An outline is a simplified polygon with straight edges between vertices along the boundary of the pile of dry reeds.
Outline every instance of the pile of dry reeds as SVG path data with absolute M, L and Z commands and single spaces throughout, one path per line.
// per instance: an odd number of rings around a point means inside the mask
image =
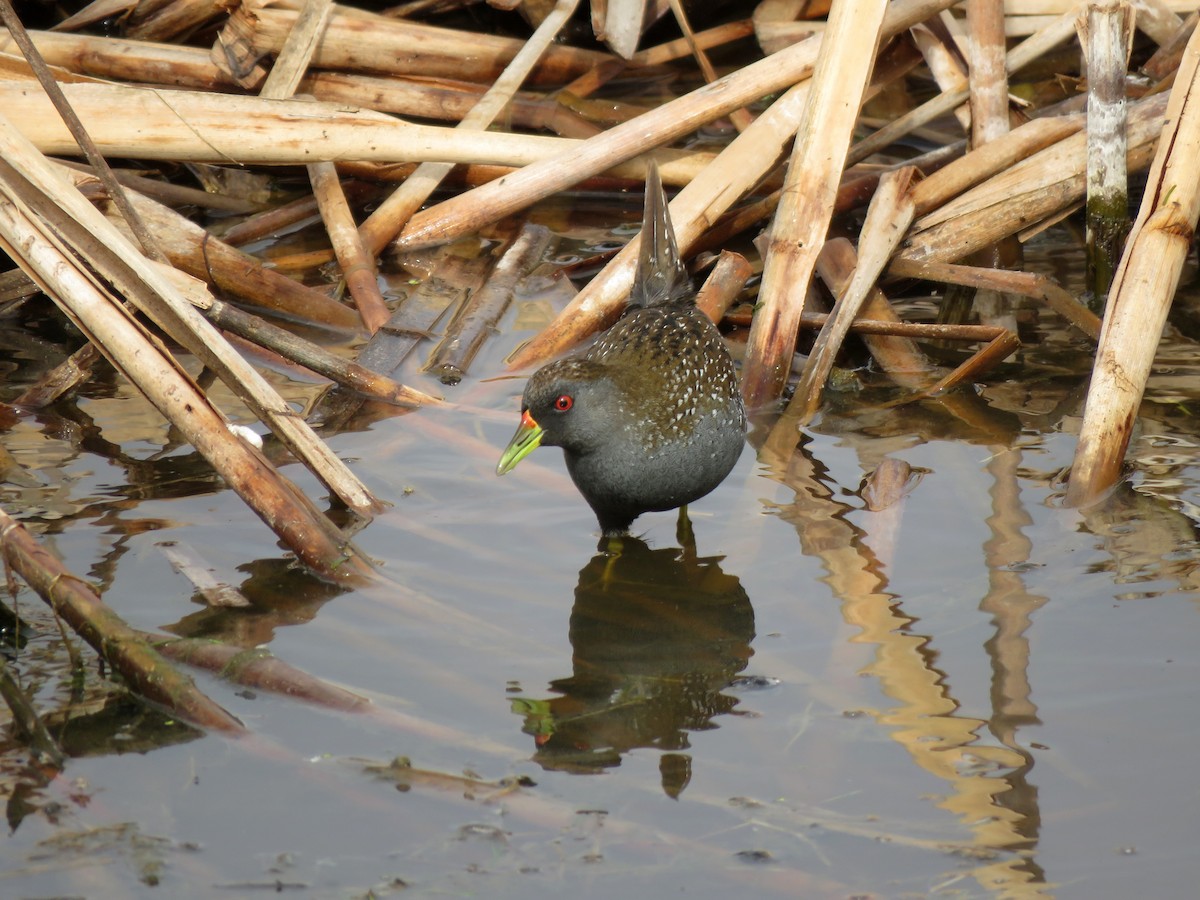
M 1038 299 L 1100 345 L 1069 493 L 1074 502 L 1090 501 L 1115 480 L 1200 206 L 1200 113 L 1190 98 L 1200 56 L 1193 0 L 1007 0 L 834 0 L 761 0 L 750 19 L 692 23 L 680 3 L 491 3 L 517 38 L 414 21 L 429 3 L 371 12 L 322 0 L 95 0 L 49 30 L 25 29 L 7 0 L 0 0 L 7 30 L 0 33 L 0 242 L 21 270 L 0 277 L 6 296 L 46 292 L 92 342 L 48 381 L 15 400 L 17 413 L 62 394 L 102 355 L 141 389 L 311 570 L 330 578 L 362 578 L 370 571 L 342 533 L 238 434 L 163 346 L 164 334 L 234 388 L 284 445 L 350 509 L 369 516 L 377 501 L 232 347 L 227 334 L 254 341 L 334 380 L 345 393 L 408 407 L 437 400 L 390 380 L 399 358 L 429 330 L 447 304 L 389 309 L 376 278 L 381 259 L 486 230 L 503 237 L 505 251 L 463 301 L 431 365 L 460 376 L 525 273 L 546 250 L 547 232 L 511 219 L 543 199 L 587 182 L 599 188 L 637 184 L 650 157 L 678 192 L 670 209 L 683 251 L 718 250 L 738 232 L 761 233 L 761 278 L 750 318 L 737 306 L 727 322 L 750 327 L 742 377 L 748 403 L 767 408 L 784 396 L 801 327 L 821 328 L 772 442 L 786 448 L 820 405 L 822 389 L 845 334 L 859 331 L 878 364 L 916 397 L 932 397 L 1005 357 L 1018 346 L 1009 304 L 1014 294 Z M 619 316 L 634 274 L 636 237 L 575 295 L 561 315 L 512 360 L 523 369 L 564 351 Z M 1020 270 L 1020 243 L 1086 205 L 1094 291 L 1109 298 L 1104 320 L 1049 278 Z M 178 186 L 153 175 L 156 166 L 183 162 L 218 167 L 307 166 L 313 197 L 264 210 L 236 194 Z M 251 256 L 237 247 L 316 211 L 326 224 L 330 249 L 307 254 L 307 266 L 337 260 L 352 307 Z M 921 279 L 975 289 L 979 324 L 903 322 L 888 302 L 887 287 L 895 280 Z M 286 317 L 374 335 L 355 366 L 335 358 L 262 317 Z M 702 85 L 657 106 L 588 99 L 612 85 L 664 74 L 696 78 Z M 756 264 L 724 253 L 707 279 L 703 308 L 722 318 Z M 948 373 L 926 361 L 916 340 L 958 339 L 983 346 L 967 363 Z M 249 214 L 218 238 L 173 210 L 184 204 Z M 698 127 L 726 119 L 738 133 L 719 153 L 680 149 Z M 1149 188 L 1129 231 L 1125 172 L 1150 166 Z M 683 36 L 642 48 L 644 27 L 664 12 Z M 834 217 L 865 206 L 856 242 L 830 233 Z M 572 47 L 560 36 L 589 14 L 598 41 Z M 353 211 L 374 185 L 387 185 L 386 198 L 359 222 Z M 1014 98 L 1010 78 L 1036 69 L 1034 100 Z M 808 309 L 816 274 L 835 300 L 829 311 Z M 111 172 L 104 158 L 136 160 L 141 172 Z M 746 61 L 717 76 L 712 55 Z M 454 188 L 448 199 L 428 203 L 438 187 Z M 934 148 L 914 157 L 911 139 Z

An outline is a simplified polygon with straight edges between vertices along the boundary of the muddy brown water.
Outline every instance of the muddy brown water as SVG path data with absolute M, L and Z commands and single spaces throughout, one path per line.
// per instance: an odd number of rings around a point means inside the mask
M 504 479 L 493 475 L 497 455 L 514 428 L 521 379 L 492 379 L 521 335 L 511 327 L 519 307 L 462 384 L 446 392 L 463 406 L 396 416 L 331 438 L 331 445 L 390 507 L 355 538 L 384 574 L 385 584 L 344 592 L 297 573 L 266 530 L 117 378 L 99 377 L 73 402 L 15 423 L 3 443 L 37 482 L 2 487 L 3 500 L 135 627 L 264 648 L 302 670 L 372 698 L 372 714 L 343 714 L 196 673 L 198 683 L 250 727 L 249 739 L 206 736 L 98 690 L 93 661 L 74 697 L 58 634 L 27 590 L 18 599 L 34 626 L 16 664 L 72 756 L 57 779 L 39 779 L 14 741 L 1 756 L 9 832 L 0 848 L 0 896 L 233 897 L 276 891 L 292 896 L 660 897 L 1193 897 L 1200 872 L 1194 748 L 1200 711 L 1200 582 L 1197 352 L 1187 340 L 1168 336 L 1148 396 L 1129 480 L 1104 503 L 1083 512 L 1062 508 L 1060 472 L 1071 460 L 1090 348 L 1045 312 L 1013 362 L 960 402 L 881 409 L 885 389 L 837 396 L 786 458 L 760 458 L 750 446 L 725 484 L 690 510 L 695 544 L 678 539 L 674 514 L 647 514 L 618 560 L 598 554 L 594 518 L 569 483 L 558 451 L 540 450 Z M 249 609 L 204 609 L 162 551 L 166 541 L 187 549 L 249 597 Z M 859 488 L 883 458 L 906 461 L 918 474 L 899 503 L 869 512 Z M 6 333 L 18 374 L 55 349 Z M 299 405 L 315 388 L 276 373 L 271 378 Z M 1063 249 L 1042 242 L 1042 267 L 1053 270 Z M 285 470 L 316 497 L 323 492 L 296 465 Z

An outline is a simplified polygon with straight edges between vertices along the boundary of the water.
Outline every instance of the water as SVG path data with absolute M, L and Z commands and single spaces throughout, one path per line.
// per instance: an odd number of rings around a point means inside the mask
M 0 851 L 0 896 L 229 897 L 275 890 L 296 896 L 609 896 L 1192 897 L 1200 868 L 1195 859 L 1198 599 L 1195 348 L 1174 338 L 1161 354 L 1128 482 L 1099 507 L 1064 509 L 1060 473 L 1071 461 L 1088 349 L 1046 313 L 1013 363 L 971 397 L 882 410 L 873 391 L 839 399 L 787 454 L 745 453 L 727 482 L 690 510 L 695 544 L 679 540 L 673 513 L 647 514 L 620 560 L 598 554 L 594 518 L 571 486 L 557 450 L 539 450 L 506 478 L 494 477 L 495 459 L 514 428 L 521 379 L 490 380 L 521 335 L 508 326 L 451 396 L 463 406 L 386 418 L 330 442 L 389 508 L 355 538 L 384 574 L 384 584 L 344 592 L 291 569 L 269 531 L 184 448 L 162 450 L 170 435 L 142 401 L 110 376 L 94 381 L 77 401 L 14 424 L 3 443 L 41 484 L 4 487 L 4 507 L 19 514 L 134 627 L 254 647 L 373 700 L 371 714 L 338 713 L 195 673 L 201 687 L 246 722 L 251 738 L 208 737 L 112 698 L 94 667 L 73 695 L 57 631 L 27 589 L 18 598 L 35 630 L 17 665 L 73 757 L 56 779 L 41 777 L 12 740 L 0 756 L 10 832 Z M 166 541 L 185 548 L 248 595 L 250 609 L 204 609 L 162 551 Z M 868 512 L 859 486 L 884 458 L 901 459 L 919 472 L 902 501 Z M 297 404 L 315 389 L 272 376 Z M 294 464 L 285 471 L 316 497 L 322 490 Z M 413 768 L 388 769 L 402 755 Z

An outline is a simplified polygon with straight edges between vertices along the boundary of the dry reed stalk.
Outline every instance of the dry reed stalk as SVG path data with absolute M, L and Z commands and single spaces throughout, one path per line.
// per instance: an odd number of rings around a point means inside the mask
M 1010 131 L 1008 82 L 1003 4 L 994 0 L 967 0 L 968 53 L 971 117 L 971 148 L 979 148 L 1002 137 Z M 990 289 L 976 291 L 971 301 L 973 309 L 983 322 L 1016 329 L 1011 298 Z M 1015 238 L 1011 236 L 978 251 L 979 262 L 997 268 L 1014 268 L 1020 261 L 1020 247 Z
M 333 0 L 305 0 L 297 18 L 289 31 L 264 83 L 258 92 L 260 96 L 275 99 L 284 99 L 292 96 L 309 66 L 317 44 L 324 32 L 333 11 Z
M 172 210 L 131 191 L 130 199 L 172 265 L 193 276 L 211 282 L 215 287 L 252 305 L 342 331 L 355 331 L 360 323 L 355 312 L 318 291 L 264 266 L 262 262 L 209 236 L 204 229 Z M 86 188 L 90 177 L 73 171 L 70 176 L 81 189 Z
M 913 202 L 910 187 L 916 172 L 910 166 L 887 173 L 882 177 L 870 205 L 860 234 L 855 271 L 849 283 L 839 293 L 826 325 L 822 329 L 807 360 L 788 408 L 789 416 L 801 425 L 809 422 L 819 406 L 825 383 L 852 323 L 867 300 L 877 280 L 913 220 Z
M 637 52 L 629 59 L 626 67 L 630 69 L 646 68 L 661 65 L 691 55 L 696 48 L 702 51 L 707 51 L 750 36 L 754 33 L 753 22 L 749 19 L 743 19 L 716 26 L 693 34 L 692 39 L 680 38 Z
M 247 217 L 218 233 L 222 241 L 231 246 L 239 246 L 266 238 L 278 232 L 296 225 L 319 214 L 316 198 L 310 195 L 298 198 Z M 348 199 L 357 202 L 369 195 L 363 182 L 352 182 L 343 189 L 349 194 Z
M 704 172 L 685 187 L 669 206 L 678 244 L 685 257 L 699 239 L 733 203 L 754 187 L 772 167 L 798 129 L 806 107 L 809 85 L 806 81 L 788 90 L 724 149 Z M 540 334 L 514 354 L 508 365 L 513 369 L 526 368 L 554 356 L 617 318 L 632 286 L 640 240 L 636 235 Z M 951 0 L 941 0 L 935 5 L 900 1 L 890 6 L 883 25 L 886 34 L 898 33 L 949 4 Z M 776 54 L 780 57 L 796 47 Z
M 310 72 L 302 81 L 298 90 L 319 100 L 366 107 L 377 111 L 435 120 L 459 121 L 475 107 L 485 92 L 484 87 L 478 84 L 444 79 L 431 80 L 359 75 L 335 72 Z M 554 101 L 523 92 L 516 92 L 504 112 L 505 124 L 531 130 L 547 129 L 566 137 L 589 137 L 576 133 L 591 125 L 575 112 Z
M 1082 130 L 1085 123 L 1084 115 L 1074 115 L 1034 119 L 951 162 L 928 176 L 913 188 L 915 214 L 919 217 L 929 213 L 965 191 L 1040 151 Z
M 772 92 L 786 89 L 807 77 L 816 58 L 819 41 L 808 41 L 785 49 L 611 129 L 568 150 L 525 168 L 500 183 L 484 185 L 416 214 L 396 242 L 401 249 L 414 249 L 443 243 L 528 206 L 612 166 L 675 139 L 707 123 Z M 888 7 L 884 30 L 889 37 L 950 4 L 950 0 L 899 0 Z M 760 171 L 768 167 L 768 152 L 764 150 L 755 168 Z
M 742 396 L 751 408 L 777 400 L 787 382 L 805 298 L 829 225 L 852 133 L 869 80 L 887 4 L 876 0 L 842 0 L 832 6 L 812 81 L 808 105 L 789 163 L 783 191 L 772 223 L 759 296 L 759 307 L 751 327 L 742 375 Z
M 242 164 L 254 163 L 288 165 L 347 160 L 397 162 L 436 159 L 453 162 L 522 165 L 546 159 L 566 148 L 580 147 L 582 142 L 554 137 L 511 134 L 503 132 L 475 133 L 434 126 L 415 125 L 364 109 L 348 110 L 337 105 L 295 100 L 273 101 L 259 98 L 95 84 L 64 85 L 64 91 L 103 154 L 135 158 Z M 0 107 L 21 124 L 22 131 L 44 153 L 69 155 L 76 152 L 74 143 L 41 91 L 17 83 L 0 81 Z M 665 184 L 685 184 L 713 157 L 706 153 L 663 151 L 656 155 Z M 645 166 L 636 162 L 612 167 L 614 176 L 644 178 Z
M 1067 502 L 1078 506 L 1096 499 L 1117 480 L 1162 331 L 1200 215 L 1200 179 L 1197 175 L 1200 153 L 1200 32 L 1192 33 L 1170 96 L 1167 123 L 1149 174 L 1147 189 L 1113 284 L 1089 390 L 1067 493 Z
M 926 22 L 919 24 L 910 29 L 910 34 L 925 60 L 936 83 L 942 93 L 954 93 L 969 89 L 968 75 L 958 55 L 953 48 L 953 43 L 940 19 L 932 18 Z M 969 132 L 971 112 L 969 104 L 961 104 L 953 110 L 963 130 Z
M 209 90 L 237 91 L 238 83 L 213 63 L 208 50 L 169 44 L 155 44 L 90 35 L 63 34 L 55 32 L 30 31 L 31 39 L 49 63 L 65 70 L 111 80 Z M 329 71 L 310 71 L 301 79 L 297 91 L 328 103 L 365 107 L 371 110 L 428 119 L 458 121 L 475 105 L 485 89 L 475 82 L 404 78 Z M 505 115 L 512 124 L 530 129 L 547 128 L 561 133 L 572 129 L 579 116 L 555 103 L 524 92 L 515 96 Z M 14 46 L 6 31 L 0 28 L 0 53 Z
M 225 8 L 214 0 L 172 0 L 168 3 L 156 4 L 158 8 L 151 14 L 135 12 L 125 32 L 131 37 L 147 41 L 168 41 L 191 31 L 225 14 Z M 152 4 L 138 4 L 143 8 Z
M 994 0 L 967 0 L 967 20 L 969 35 L 969 76 L 971 115 L 971 147 L 980 147 L 1009 131 L 1008 110 L 1008 80 L 1006 64 L 1003 4 Z
M 431 77 L 450 77 L 482 82 L 492 82 L 520 51 L 524 41 L 489 34 L 459 31 L 402 21 L 360 12 L 351 16 L 349 8 L 337 6 L 311 62 L 316 68 Z M 298 15 L 292 11 L 268 7 L 257 1 L 240 5 L 230 18 L 249 41 L 251 52 L 260 56 L 279 52 Z M 532 80 L 539 84 L 564 83 L 608 58 L 605 54 L 557 44 L 549 48 L 532 72 Z
M 0 205 L 0 242 L 15 255 L 19 246 L 22 263 L 35 273 L 44 290 L 60 304 L 90 339 L 187 438 L 226 481 L 311 569 L 328 577 L 360 579 L 367 573 L 365 565 L 352 554 L 338 534 L 294 487 L 273 470 L 259 454 L 227 430 L 225 420 L 163 349 L 110 297 L 99 292 L 86 275 L 74 269 L 73 261 L 59 252 L 15 201 Z M 124 239 L 116 245 L 135 255 Z
M 1086 227 L 1088 284 L 1099 309 L 1108 292 L 1129 225 L 1127 176 L 1125 162 L 1127 154 L 1125 85 L 1127 52 L 1131 40 L 1132 12 L 1124 0 L 1092 0 L 1088 5 L 1086 17 L 1080 17 L 1081 41 L 1086 63 L 1088 92 L 1087 131 Z
M 828 14 L 829 3 L 812 4 L 806 0 L 761 0 L 755 6 L 752 20 L 757 40 L 765 53 L 774 53 L 790 45 L 807 39 L 815 33 L 823 31 L 825 27 L 823 17 Z
M 1082 199 L 1085 187 L 1086 135 L 1073 134 L 992 177 L 916 221 L 899 256 L 912 261 L 945 261 L 956 260 L 1072 206 Z M 1133 105 L 1129 119 L 1129 169 L 1137 170 L 1147 165 L 1162 125 L 1161 117 L 1167 103 L 1163 96 L 1152 96 Z
M 636 49 L 643 30 L 643 23 L 654 20 L 662 9 L 660 4 L 650 4 L 648 0 L 603 0 L 592 5 L 592 17 L 594 33 L 620 58 L 628 60 Z
M 50 64 L 78 73 L 104 79 L 213 90 L 232 90 L 238 87 L 237 83 L 213 64 L 208 51 L 198 48 L 97 36 L 33 30 L 28 33 L 38 50 Z M 6 30 L 0 28 L 0 52 L 13 53 L 16 45 Z
M 715 323 L 719 323 L 742 289 L 753 272 L 753 268 L 747 259 L 740 254 L 729 251 L 721 251 L 712 269 L 696 295 L 696 306 Z
M 1020 341 L 1015 333 L 1003 327 L 991 325 L 923 325 L 929 332 L 930 339 L 943 339 L 986 342 L 984 346 L 958 367 L 923 392 L 921 396 L 934 397 L 959 385 L 977 381 L 1020 347 Z M 933 333 L 932 329 L 946 329 Z
M 1003 0 L 1006 13 L 1011 16 L 1050 15 L 1058 15 L 1079 10 L 1079 0 Z M 1157 0 L 1155 6 L 1159 9 L 1173 14 L 1190 12 L 1195 6 L 1194 0 Z
M 147 159 L 187 159 L 200 162 L 294 164 L 351 159 L 394 162 L 436 159 L 458 162 L 484 162 L 524 165 L 578 142 L 551 137 L 499 133 L 477 134 L 434 126 L 413 125 L 369 110 L 350 110 L 332 105 L 298 100 L 276 100 L 181 91 L 164 91 L 115 85 L 75 84 L 62 87 L 100 149 L 107 154 Z M 0 104 L 42 151 L 69 155 L 75 152 L 74 143 L 39 89 L 18 83 L 0 82 Z
M 109 194 L 142 251 L 147 257 L 165 263 L 165 257 L 154 241 L 129 201 L 122 187 L 63 93 L 61 87 L 37 50 L 17 16 L 10 0 L 0 0 L 0 16 L 47 97 L 52 103 L 61 120 L 71 133 L 73 138 Z
M 390 314 L 379 284 L 374 255 L 364 244 L 340 182 L 335 165 L 331 161 L 309 164 L 308 169 L 315 196 L 343 277 L 367 332 L 373 334 L 386 322 Z
M 21 524 L 0 509 L 0 545 L 6 565 L 17 571 L 30 587 L 123 678 L 132 691 L 196 726 L 235 735 L 244 734 L 246 730 L 239 720 L 200 691 L 191 679 L 177 671 L 100 599 L 88 584 L 69 571 L 53 554 L 38 543 Z
M 379 286 L 374 254 L 364 247 L 333 162 L 324 161 L 309 164 L 307 168 L 314 195 L 345 282 L 366 330 L 372 334 L 388 320 L 389 312 Z M 307 0 L 261 92 L 261 96 L 270 99 L 290 98 L 308 66 L 312 55 L 332 13 L 332 0 Z
M 245 215 L 261 210 L 263 205 L 250 200 L 226 194 L 219 194 L 141 175 L 127 169 L 117 169 L 112 171 L 121 186 L 132 188 L 145 196 L 169 206 L 195 206 L 201 209 L 209 209 L 241 215 Z M 60 161 L 62 165 L 95 175 L 94 171 L 87 165 L 69 160 Z
M 1062 316 L 1074 327 L 1094 342 L 1098 339 L 1101 327 L 1101 319 L 1077 299 L 1047 276 L 1027 272 L 929 262 L 914 262 L 902 259 L 893 259 L 887 273 L 896 277 L 912 278 L 993 290 L 1039 299 Z
M 471 293 L 446 329 L 442 339 L 431 354 L 424 369 L 438 375 L 444 384 L 456 384 L 462 380 L 472 360 L 489 335 L 494 332 L 501 317 L 509 306 L 519 281 L 540 262 L 551 242 L 551 231 L 544 226 L 526 224 L 497 263 L 481 288 Z
M 808 97 L 808 84 L 804 83 L 791 89 L 761 114 L 749 128 L 730 143 L 704 175 L 682 190 L 669 205 L 679 250 L 686 256 L 697 239 L 729 206 L 754 186 L 774 160 L 771 149 L 783 147 L 796 130 Z M 592 333 L 603 328 L 618 316 L 633 284 L 641 238 L 636 235 L 576 296 L 553 321 L 510 359 L 509 367 L 513 369 L 527 368 L 560 353 Z
M 559 0 L 495 82 L 472 109 L 463 118 L 458 127 L 464 130 L 485 131 L 509 103 L 515 93 L 547 51 L 578 5 L 579 0 Z M 423 162 L 409 178 L 373 212 L 360 228 L 363 241 L 373 254 L 378 254 L 390 240 L 398 234 L 451 170 L 452 164 L 441 162 Z
M 691 48 L 691 53 L 706 82 L 710 83 L 717 80 L 717 75 L 705 51 L 698 46 L 686 12 L 680 0 L 669 0 L 670 7 L 677 24 Z M 730 112 L 729 117 L 735 128 L 740 132 L 745 130 L 754 118 L 746 108 L 740 108 Z
M 391 404 L 409 407 L 442 403 L 439 399 L 409 387 L 349 361 L 262 319 L 215 299 L 200 309 L 214 324 L 304 367 L 366 397 Z

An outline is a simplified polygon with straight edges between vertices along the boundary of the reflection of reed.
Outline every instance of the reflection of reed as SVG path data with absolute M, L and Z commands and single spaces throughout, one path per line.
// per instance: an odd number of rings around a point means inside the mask
M 821 558 L 828 573 L 825 580 L 842 602 L 843 618 L 862 632 L 852 640 L 878 645 L 875 660 L 863 673 L 876 676 L 883 691 L 898 704 L 876 715 L 921 768 L 948 783 L 949 789 L 941 805 L 972 829 L 980 853 L 1007 852 L 971 872 L 980 883 L 1011 896 L 1041 896 L 1045 888 L 1042 872 L 1026 857 L 1008 855 L 1031 847 L 1039 818 L 1034 790 L 1023 779 L 1032 762 L 1015 740 L 1018 726 L 1036 720 L 1026 677 L 1028 649 L 1024 634 L 1030 615 L 1045 599 L 1027 596 L 1013 567 L 1027 558 L 1029 546 L 1019 529 L 1030 521 L 1019 503 L 1016 479 L 1017 454 L 1000 454 L 992 459 L 994 512 L 989 522 L 994 536 L 985 547 L 993 578 L 982 608 L 992 613 L 998 630 L 984 648 L 993 658 L 993 715 L 988 723 L 956 714 L 959 705 L 950 692 L 945 673 L 934 667 L 928 636 L 909 632 L 913 620 L 901 614 L 895 596 L 886 592 L 893 542 L 903 504 L 876 501 L 862 531 L 845 518 L 854 508 L 837 500 L 803 446 L 783 456 L 773 450 L 788 447 L 786 442 L 765 447 L 762 456 L 769 473 L 795 491 L 795 500 L 777 513 L 795 525 L 804 552 Z M 986 724 L 1004 746 L 980 746 L 978 732 Z
M 538 762 L 546 768 L 588 773 L 619 764 L 622 755 L 633 748 L 652 747 L 664 752 L 660 762 L 663 790 L 678 797 L 690 779 L 689 733 L 715 727 L 712 718 L 732 711 L 739 701 L 724 691 L 749 660 L 754 632 L 754 612 L 739 579 L 720 570 L 720 558 L 698 558 L 692 541 L 684 539 L 682 548 L 650 549 L 643 541 L 630 537 L 622 539 L 620 554 L 599 553 L 581 570 L 570 622 L 570 638 L 573 649 L 573 674 L 550 684 L 559 695 L 545 700 L 521 698 L 513 706 L 525 717 L 525 730 L 536 737 Z

